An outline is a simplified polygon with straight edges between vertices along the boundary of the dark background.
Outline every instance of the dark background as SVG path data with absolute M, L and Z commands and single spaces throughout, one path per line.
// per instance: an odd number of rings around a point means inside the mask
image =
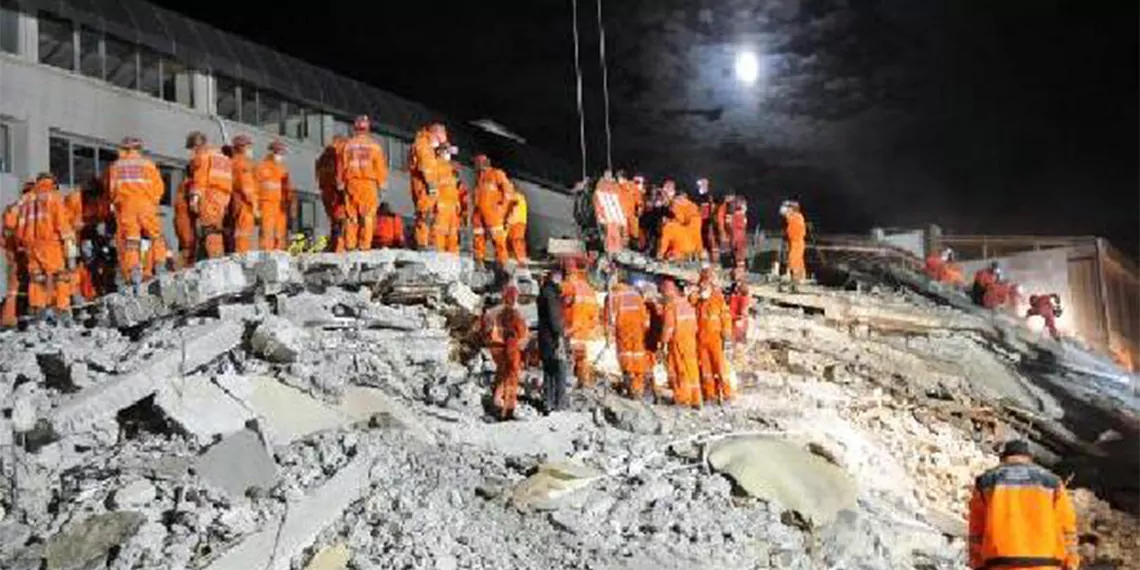
M 761 226 L 776 227 L 775 206 L 786 197 L 798 197 L 820 233 L 863 232 L 873 225 L 914 227 L 936 222 L 950 233 L 1101 235 L 1136 257 L 1140 222 L 1138 119 L 1138 3 L 1031 0 L 782 0 L 604 0 L 614 164 L 655 180 L 672 175 L 686 188 L 700 175 L 711 177 L 714 190 L 732 189 L 750 196 Z M 456 120 L 495 119 L 537 146 L 578 165 L 579 159 L 570 0 L 367 3 L 249 3 L 159 0 L 158 4 L 436 108 Z M 605 165 L 605 139 L 595 0 L 579 0 L 590 173 L 595 176 Z M 741 45 L 760 53 L 764 70 L 757 85 L 744 86 L 735 79 L 732 62 Z

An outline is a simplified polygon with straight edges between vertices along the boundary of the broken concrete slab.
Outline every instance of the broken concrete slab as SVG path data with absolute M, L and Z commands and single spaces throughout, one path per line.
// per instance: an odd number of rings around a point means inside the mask
M 223 387 L 204 375 L 171 378 L 159 388 L 155 396 L 155 404 L 175 426 L 201 444 L 212 442 L 216 436 L 232 434 L 245 428 L 246 422 L 255 416 L 245 401 L 250 395 L 251 387 L 238 378 Z
M 64 436 L 85 431 L 100 420 L 113 417 L 117 412 L 153 394 L 163 382 L 173 377 L 191 372 L 227 352 L 239 346 L 242 338 L 243 328 L 240 324 L 229 322 L 213 322 L 183 329 L 178 333 L 182 339 L 181 346 L 168 350 L 146 362 L 138 369 L 130 373 L 113 378 L 78 393 L 66 400 L 51 413 L 50 424 L 57 434 Z
M 258 532 L 246 538 L 208 566 L 205 570 L 247 570 L 253 568 L 265 570 L 289 570 L 292 561 L 311 545 L 321 531 L 337 520 L 349 505 L 360 498 L 369 485 L 369 474 L 373 462 L 371 452 L 363 445 L 359 455 L 348 465 L 316 490 L 290 506 L 283 521 L 275 520 Z
M 222 386 L 243 385 L 248 387 L 246 402 L 252 416 L 257 418 L 262 432 L 271 445 L 286 445 L 301 438 L 318 432 L 341 427 L 353 421 L 349 415 L 295 388 L 285 385 L 272 377 L 219 377 L 218 381 Z
M 663 424 L 652 407 L 640 402 L 607 394 L 602 404 L 602 411 L 607 422 L 620 429 L 634 433 L 650 435 L 660 433 Z
M 151 482 L 144 479 L 138 479 L 115 491 L 110 500 L 112 506 L 118 510 L 128 510 L 141 509 L 147 506 L 154 501 L 157 495 L 157 489 Z
M 271 362 L 280 363 L 287 363 L 294 362 L 301 353 L 309 339 L 309 334 L 303 329 L 282 317 L 270 316 L 263 320 L 256 328 L 250 338 L 250 347 L 253 353 Z
M 572 460 L 564 460 L 540 464 L 536 473 L 519 483 L 512 493 L 511 501 L 518 509 L 544 511 L 557 510 L 580 502 L 584 504 L 584 495 L 575 493 L 604 476 L 603 472 Z
M 304 570 L 345 570 L 351 558 L 351 551 L 342 541 L 337 543 L 323 548 L 309 561 Z
M 225 491 L 233 498 L 242 497 L 252 487 L 267 489 L 271 486 L 277 475 L 277 465 L 265 446 L 260 436 L 254 431 L 246 429 L 226 437 L 197 457 L 194 462 L 196 471 L 203 480 Z
M 122 511 L 94 516 L 72 525 L 48 539 L 44 555 L 47 570 L 83 570 L 96 561 L 106 556 L 109 550 L 122 544 L 137 532 L 144 521 L 144 516 L 138 512 Z
M 727 439 L 711 444 L 707 459 L 712 468 L 731 477 L 743 490 L 754 496 L 774 503 L 785 509 L 798 513 L 808 523 L 817 527 L 829 524 L 842 509 L 854 508 L 856 492 L 855 483 L 843 470 L 822 458 L 793 444 L 776 439 L 752 436 Z

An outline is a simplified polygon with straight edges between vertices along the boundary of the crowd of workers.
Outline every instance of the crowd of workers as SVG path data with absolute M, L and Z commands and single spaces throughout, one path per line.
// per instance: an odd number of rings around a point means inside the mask
M 1005 310 L 1016 311 L 1024 294 L 1023 287 L 1009 280 L 996 261 L 976 271 L 967 292 L 975 305 L 992 310 Z M 955 262 L 955 254 L 952 249 L 946 248 L 928 256 L 925 262 L 924 271 L 929 278 L 953 287 L 966 288 L 966 283 L 962 270 Z M 1060 340 L 1061 336 L 1055 322 L 1063 313 L 1060 296 L 1055 293 L 1029 295 L 1025 318 L 1040 317 L 1044 322 L 1045 329 L 1056 340 Z

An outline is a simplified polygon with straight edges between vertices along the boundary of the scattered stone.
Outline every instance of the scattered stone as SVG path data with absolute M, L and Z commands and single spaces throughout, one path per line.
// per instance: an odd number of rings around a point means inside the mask
M 336 544 L 322 548 L 305 567 L 305 570 L 345 570 L 351 557 L 351 550 L 343 543 L 336 543 Z
M 512 503 L 520 509 L 544 511 L 555 510 L 585 501 L 585 495 L 576 492 L 585 488 L 603 476 L 602 472 L 575 461 L 559 461 L 540 464 L 537 472 L 519 484 L 512 493 Z
M 257 355 L 271 362 L 280 363 L 288 363 L 296 361 L 300 353 L 305 350 L 305 345 L 309 338 L 308 332 L 283 318 L 270 316 L 257 326 L 250 338 L 250 348 Z
M 92 563 L 105 557 L 111 549 L 121 545 L 137 532 L 144 520 L 143 515 L 136 512 L 123 511 L 93 516 L 67 528 L 48 539 L 44 554 L 47 570 L 84 570 Z
M 138 510 L 147 506 L 155 500 L 157 496 L 157 490 L 152 483 L 144 479 L 140 479 L 132 482 L 121 488 L 114 493 L 111 498 L 111 506 L 118 510 Z
M 620 429 L 634 433 L 650 435 L 660 433 L 661 429 L 661 421 L 652 407 L 644 403 L 608 394 L 603 402 L 603 411 L 606 421 Z
M 255 417 L 247 403 L 253 388 L 239 378 L 234 378 L 223 387 L 202 375 L 172 378 L 160 387 L 155 397 L 155 404 L 170 421 L 201 444 L 212 442 L 217 436 L 224 436 L 244 429 L 246 422 Z
M 250 430 L 246 429 L 226 437 L 195 459 L 194 468 L 201 478 L 216 487 L 225 491 L 233 498 L 242 498 L 250 487 L 269 488 L 276 477 L 277 466 L 258 434 Z

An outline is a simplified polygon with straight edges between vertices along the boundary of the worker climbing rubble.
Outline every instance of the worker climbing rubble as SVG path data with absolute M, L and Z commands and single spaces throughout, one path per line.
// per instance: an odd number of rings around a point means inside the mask
M 78 251 L 68 214 L 54 177 L 47 173 L 41 173 L 37 177 L 30 195 L 20 201 L 15 234 L 19 248 L 26 252 L 28 277 L 28 308 L 32 318 L 41 323 L 55 323 L 57 318 L 64 322 L 70 321 L 70 273 L 77 261 Z
M 493 402 L 497 409 L 501 420 L 512 419 L 517 403 L 520 377 L 524 364 L 523 356 L 529 337 L 528 323 L 516 306 L 519 293 L 517 286 L 509 284 L 502 290 L 502 303 L 487 310 L 482 318 L 481 327 L 482 335 L 496 367 L 493 395 Z
M 945 248 L 941 252 L 933 253 L 927 257 L 924 268 L 926 275 L 932 280 L 954 286 L 960 286 L 964 285 L 963 275 L 960 268 L 954 263 L 956 256 L 952 248 Z
M 990 288 L 1002 274 L 1000 264 L 995 261 L 975 272 L 974 278 L 970 291 L 970 296 L 973 303 L 978 306 L 984 306 L 984 298 Z M 928 277 L 935 280 L 940 280 L 943 262 L 942 255 L 932 255 L 927 258 L 924 270 Z
M 646 377 L 650 370 L 647 366 L 648 361 L 646 353 L 646 336 L 650 326 L 650 316 L 644 300 L 634 287 L 622 281 L 622 272 L 618 269 L 611 274 L 603 321 L 607 326 L 607 333 L 610 344 L 615 346 L 620 368 L 624 378 L 622 389 L 630 398 L 639 399 L 643 398 Z
M 107 177 L 107 188 L 116 221 L 120 258 L 119 262 L 124 281 L 137 289 L 141 286 L 142 281 L 154 275 L 155 270 L 165 264 L 167 252 L 163 230 L 159 221 L 158 207 L 165 192 L 165 185 L 155 164 L 141 155 L 142 141 L 135 137 L 125 137 L 119 146 L 119 158 L 109 166 Z M 151 246 L 143 253 L 144 238 Z
M 1030 295 L 1028 299 L 1029 307 L 1026 313 L 1026 319 L 1036 316 L 1042 318 L 1044 322 L 1044 327 L 1049 333 L 1054 340 L 1061 341 L 1061 336 L 1056 324 L 1056 319 L 1062 315 L 1063 311 L 1060 296 L 1054 292 L 1049 294 L 1038 294 Z
M 206 136 L 200 132 L 192 132 L 187 136 L 186 146 L 192 153 L 190 167 L 189 210 L 197 219 L 199 240 L 208 258 L 218 258 L 225 255 L 225 220 L 233 189 L 233 169 L 231 159 L 217 149 L 209 145 Z
M 345 209 L 345 224 L 344 237 L 346 250 L 366 250 L 371 247 L 375 228 L 375 217 L 382 191 L 387 183 L 388 167 L 382 148 L 371 136 L 371 122 L 367 116 L 361 115 L 354 120 L 352 137 L 345 142 L 336 160 L 338 188 L 344 193 Z
M 261 249 L 265 251 L 285 251 L 289 224 L 294 201 L 294 191 L 290 183 L 289 172 L 284 162 L 287 149 L 284 143 L 279 140 L 274 140 L 268 146 L 268 154 L 257 166 L 255 174 L 257 182 L 260 203 L 261 225 Z

